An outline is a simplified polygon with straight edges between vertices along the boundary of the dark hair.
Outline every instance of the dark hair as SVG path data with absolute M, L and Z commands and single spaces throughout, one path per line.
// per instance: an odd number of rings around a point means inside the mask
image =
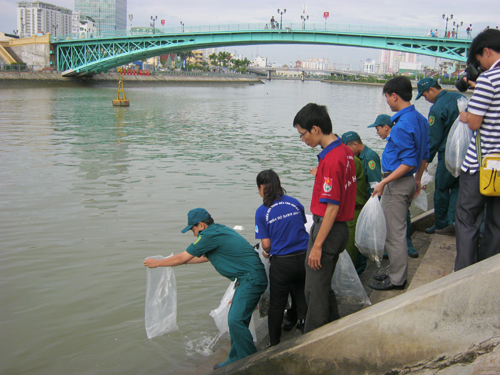
M 387 94 L 391 95 L 395 93 L 405 101 L 408 102 L 412 99 L 412 90 L 413 90 L 411 82 L 408 77 L 402 76 L 398 76 L 386 82 L 383 88 L 383 94 Z
M 264 187 L 264 195 L 263 202 L 264 206 L 269 207 L 273 204 L 274 200 L 280 200 L 283 195 L 286 194 L 286 190 L 283 188 L 281 186 L 280 180 L 278 176 L 273 170 L 269 169 L 270 170 L 265 170 L 259 173 L 256 179 L 257 187 L 258 185 L 259 189 L 262 184 Z
M 345 145 L 350 146 L 355 142 L 362 145 L 363 143 L 361 139 L 357 139 L 357 140 L 350 141 Z
M 475 56 L 478 55 L 482 56 L 484 48 L 489 48 L 493 50 L 498 53 L 500 53 L 500 30 L 496 29 L 487 29 L 480 33 L 473 39 L 472 43 L 469 48 L 468 64 L 476 62 Z
M 293 126 L 295 127 L 298 125 L 303 129 L 310 131 L 314 125 L 318 126 L 321 130 L 324 135 L 328 135 L 332 133 L 332 123 L 326 107 L 326 106 L 319 105 L 314 103 L 309 103 L 300 110 L 296 115 L 293 121 Z
M 431 87 L 438 89 L 436 90 L 440 90 L 443 88 L 436 82 L 437 83 L 433 86 Z
M 209 226 L 210 225 L 214 223 L 214 219 L 211 217 L 209 217 L 209 218 L 202 221 L 204 223 Z

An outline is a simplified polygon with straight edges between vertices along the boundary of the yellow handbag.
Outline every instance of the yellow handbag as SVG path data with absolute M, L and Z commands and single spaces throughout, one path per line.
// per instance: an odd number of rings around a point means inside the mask
M 478 159 L 478 162 L 480 166 L 480 180 L 479 184 L 480 194 L 487 196 L 500 196 L 500 154 L 492 154 L 485 156 L 487 157 L 482 158 L 481 151 L 480 132 L 478 129 L 476 136 L 476 147 Z

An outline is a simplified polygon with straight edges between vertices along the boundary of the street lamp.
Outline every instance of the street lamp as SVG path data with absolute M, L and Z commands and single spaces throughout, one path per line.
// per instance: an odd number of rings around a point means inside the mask
M 305 28 L 305 21 L 309 19 L 309 15 L 305 16 L 306 15 L 301 15 L 302 22 L 303 26 L 303 31 Z
M 181 21 L 180 20 L 180 24 L 182 27 L 182 31 L 184 34 L 184 26 L 185 24 Z
M 54 30 L 54 36 L 58 35 L 57 34 L 57 31 L 58 25 L 52 25 L 52 27 Z
M 156 21 L 158 17 L 156 16 L 152 17 L 154 16 L 151 16 L 151 20 L 153 21 L 153 35 L 155 32 L 155 21 Z
M 460 23 L 453 21 L 453 24 L 456 28 L 456 38 L 458 38 L 458 28 L 463 25 L 463 21 L 460 22 Z
M 132 28 L 132 26 L 133 14 L 129 14 L 128 16 L 130 23 L 130 28 Z
M 443 13 L 442 17 L 445 21 L 446 19 L 446 25 L 444 38 L 445 37 L 447 36 L 447 29 L 448 21 L 452 19 L 453 19 L 453 14 L 451 14 L 449 18 L 444 14 Z
M 280 11 L 279 7 L 277 10 L 277 13 L 281 16 L 280 21 L 280 29 L 282 29 L 282 15 L 286 13 L 286 9 L 283 9 L 283 11 Z

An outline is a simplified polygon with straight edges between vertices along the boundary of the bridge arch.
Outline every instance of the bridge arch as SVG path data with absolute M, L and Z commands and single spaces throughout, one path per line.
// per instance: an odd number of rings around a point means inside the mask
M 358 26 L 330 27 L 320 24 L 311 24 L 303 28 L 301 24 L 283 24 L 282 28 L 272 29 L 266 24 L 242 24 L 222 27 L 219 25 L 203 26 L 168 30 L 158 34 L 112 36 L 83 39 L 73 39 L 61 38 L 53 41 L 57 47 L 57 68 L 66 76 L 96 74 L 131 62 L 169 53 L 206 48 L 271 44 L 303 44 L 349 46 L 368 48 L 385 49 L 431 56 L 460 61 L 465 61 L 471 40 L 463 39 L 434 38 L 426 35 L 427 30 L 419 29 L 395 29 Z

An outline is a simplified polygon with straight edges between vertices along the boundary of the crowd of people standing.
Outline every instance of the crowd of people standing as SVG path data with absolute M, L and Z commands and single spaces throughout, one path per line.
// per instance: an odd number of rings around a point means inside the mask
M 425 232 L 456 235 L 457 242 L 456 271 L 500 253 L 500 196 L 483 196 L 479 190 L 479 168 L 482 160 L 476 145 L 481 147 L 483 156 L 500 153 L 500 31 L 489 28 L 474 38 L 469 51 L 469 63 L 479 64 L 483 72 L 476 82 L 469 82 L 475 89 L 466 112 L 458 113 L 457 100 L 461 95 L 444 90 L 432 77 L 418 81 L 416 101 L 422 96 L 433 104 L 427 118 L 419 113 L 411 102 L 413 88 L 410 80 L 402 75 L 385 82 L 382 92 L 393 115 L 380 114 L 368 128 L 374 128 L 379 136 L 387 142 L 381 158 L 360 140 L 358 133 L 347 131 L 340 137 L 333 133 L 332 121 L 325 106 L 309 103 L 296 113 L 292 125 L 297 130 L 300 140 L 312 148 L 321 147 L 317 166 L 311 169 L 314 179 L 310 209 L 313 216 L 313 223 L 309 234 L 304 230 L 306 219 L 304 206 L 296 199 L 287 195 L 277 174 L 271 170 L 263 170 L 256 178 L 257 189 L 264 202 L 255 213 L 255 237 L 261 241 L 264 255 L 270 262 L 269 347 L 279 343 L 284 312 L 289 293 L 293 298 L 296 310 L 296 320 L 304 320 L 303 332 L 307 333 L 340 318 L 331 280 L 340 254 L 346 247 L 359 273 L 364 271 L 366 262 L 349 239 L 353 237 L 353 223 L 369 197 L 379 197 L 387 225 L 385 248 L 389 261 L 386 272 L 373 275 L 374 280 L 369 286 L 375 290 L 404 289 L 407 281 L 408 261 L 410 254 L 408 223 L 408 210 L 412 200 L 421 191 L 421 177 L 428 164 L 437 156 L 436 187 L 434 195 L 435 224 Z M 153 267 L 210 262 L 221 275 L 237 282 L 228 320 L 232 346 L 227 360 L 214 366 L 219 368 L 256 352 L 248 327 L 252 313 L 268 283 L 263 265 L 253 247 L 237 231 L 216 223 L 204 208 L 196 208 L 188 212 L 188 224 L 181 232 L 192 231 L 196 239 L 184 252 L 162 260 L 146 259 L 143 265 Z M 474 132 L 458 179 L 451 176 L 444 165 L 445 145 L 451 127 L 458 116 Z M 484 235 L 480 243 L 480 228 L 484 215 Z

